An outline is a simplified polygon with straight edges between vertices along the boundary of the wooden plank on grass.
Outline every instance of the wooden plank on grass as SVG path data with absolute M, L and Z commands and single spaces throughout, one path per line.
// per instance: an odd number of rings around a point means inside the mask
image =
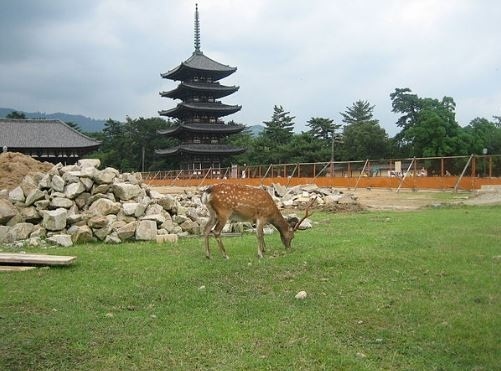
M 28 270 L 37 269 L 37 267 L 33 266 L 0 266 L 0 272 L 4 272 L 21 271 L 26 271 Z
M 73 256 L 61 256 L 51 255 L 31 254 L 7 253 L 0 253 L 0 263 L 7 264 L 22 264 L 45 265 L 69 265 L 73 263 L 77 258 Z

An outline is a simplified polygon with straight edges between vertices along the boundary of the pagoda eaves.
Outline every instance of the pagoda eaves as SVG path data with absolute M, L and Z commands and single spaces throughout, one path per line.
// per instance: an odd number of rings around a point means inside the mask
M 170 71 L 161 74 L 161 77 L 169 79 L 182 81 L 190 78 L 194 76 L 205 77 L 203 78 L 210 77 L 212 81 L 216 81 L 228 76 L 235 72 L 237 68 L 222 64 L 206 56 L 200 51 L 195 51 L 192 56 Z
M 227 86 L 216 83 L 192 82 L 181 82 L 175 89 L 168 91 L 164 92 L 160 92 L 160 96 L 175 99 L 184 99 L 196 93 L 201 95 L 210 96 L 214 98 L 221 98 L 229 95 L 237 91 L 240 88 L 237 86 Z
M 203 155 L 203 154 L 218 155 L 216 154 L 225 155 L 234 155 L 243 153 L 247 150 L 245 148 L 235 147 L 221 144 L 217 145 L 211 144 L 181 144 L 181 145 L 173 147 L 166 149 L 160 149 L 155 151 L 156 154 L 161 155 L 170 155 L 184 153 Z
M 198 123 L 180 123 L 180 124 L 166 129 L 156 131 L 161 135 L 165 135 L 174 136 L 184 132 L 201 133 L 212 133 L 231 134 L 238 133 L 245 129 L 245 126 L 240 124 L 228 125 L 230 124 L 218 124 Z
M 228 105 L 221 103 L 190 103 L 182 102 L 172 109 L 159 111 L 159 115 L 164 116 L 181 119 L 191 117 L 195 114 L 211 114 L 220 117 L 232 114 L 239 111 L 242 107 L 239 105 Z

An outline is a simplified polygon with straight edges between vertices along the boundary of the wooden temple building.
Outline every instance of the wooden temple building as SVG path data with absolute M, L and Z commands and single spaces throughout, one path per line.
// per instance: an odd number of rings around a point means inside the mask
M 159 134 L 179 139 L 179 145 L 169 148 L 155 150 L 157 155 L 174 156 L 178 159 L 182 170 L 188 170 L 196 175 L 202 169 L 220 169 L 222 165 L 228 165 L 232 155 L 243 153 L 246 149 L 232 146 L 225 144 L 225 140 L 228 136 L 242 131 L 246 126 L 238 124 L 226 124 L 221 118 L 239 111 L 242 106 L 224 104 L 219 99 L 227 96 L 237 91 L 240 87 L 222 85 L 219 81 L 235 72 L 238 68 L 228 66 L 215 61 L 204 55 L 200 48 L 200 27 L 198 9 L 196 5 L 195 16 L 195 49 L 191 57 L 170 71 L 161 74 L 162 78 L 179 81 L 178 85 L 175 89 L 159 93 L 163 97 L 181 100 L 173 109 L 159 111 L 160 115 L 176 119 L 176 124 L 168 129 L 158 131 Z
M 99 148 L 101 142 L 93 139 L 74 129 L 62 121 L 58 120 L 26 119 L 14 119 L 2 118 L 0 121 L 0 151 L 18 152 L 32 157 L 40 161 L 45 161 L 53 163 L 62 163 L 67 165 L 76 163 L 81 157 Z

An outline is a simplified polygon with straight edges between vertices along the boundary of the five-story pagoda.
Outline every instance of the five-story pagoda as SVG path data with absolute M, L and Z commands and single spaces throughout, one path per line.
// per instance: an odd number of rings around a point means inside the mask
M 220 118 L 234 113 L 240 110 L 241 106 L 224 104 L 217 99 L 230 95 L 238 90 L 239 86 L 227 86 L 220 84 L 219 80 L 230 75 L 235 72 L 237 68 L 224 65 L 211 59 L 204 55 L 200 48 L 200 27 L 198 9 L 196 5 L 195 16 L 195 49 L 191 57 L 170 71 L 161 74 L 161 77 L 180 82 L 176 88 L 170 91 L 159 93 L 163 97 L 182 100 L 177 106 L 168 110 L 159 111 L 159 115 L 177 119 L 177 124 L 165 130 L 158 131 L 159 134 L 178 138 L 180 142 L 179 146 L 154 151 L 159 155 L 176 156 L 180 161 L 181 169 L 192 171 L 197 175 L 201 169 L 219 169 L 221 165 L 228 162 L 229 156 L 243 153 L 246 149 L 231 146 L 224 143 L 225 138 L 232 134 L 240 132 L 244 129 L 245 125 L 226 124 Z

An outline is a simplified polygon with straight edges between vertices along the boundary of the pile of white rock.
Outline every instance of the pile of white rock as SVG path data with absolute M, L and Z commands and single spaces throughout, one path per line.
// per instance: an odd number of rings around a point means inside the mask
M 141 241 L 155 241 L 159 243 L 174 243 L 182 236 L 199 235 L 208 218 L 208 212 L 201 200 L 201 192 L 186 191 L 175 195 L 159 193 L 142 182 L 140 173 L 121 173 L 112 167 L 99 170 L 100 160 L 80 160 L 76 165 L 64 166 L 60 164 L 56 165 L 47 173 L 33 173 L 25 176 L 19 186 L 9 191 L 5 190 L 0 191 L 0 243 L 11 243 L 21 246 L 25 245 L 38 246 L 48 243 L 64 246 L 92 241 L 103 241 L 107 243 L 119 243 L 132 240 Z M 274 196 L 280 208 L 300 207 L 313 198 L 317 196 L 316 204 L 337 203 L 347 196 L 333 190 L 311 186 L 294 187 L 287 189 L 279 185 L 273 185 L 267 189 Z M 225 232 L 241 232 L 254 229 L 250 223 L 233 223 L 226 226 Z M 311 227 L 311 222 L 306 219 L 301 228 Z
M 36 246 L 45 241 L 64 246 L 85 242 L 99 240 L 108 243 L 118 243 L 129 240 L 167 242 L 176 242 L 179 235 L 200 233 L 200 217 L 206 217 L 207 211 L 200 202 L 194 202 L 188 211 L 173 196 L 161 194 L 152 190 L 142 182 L 140 173 L 122 173 L 110 167 L 99 171 L 100 160 L 80 160 L 77 165 L 65 166 L 57 164 L 47 173 L 35 173 L 26 175 L 18 187 L 10 191 L 4 190 L 0 191 L 0 243 L 22 241 L 27 244 Z

